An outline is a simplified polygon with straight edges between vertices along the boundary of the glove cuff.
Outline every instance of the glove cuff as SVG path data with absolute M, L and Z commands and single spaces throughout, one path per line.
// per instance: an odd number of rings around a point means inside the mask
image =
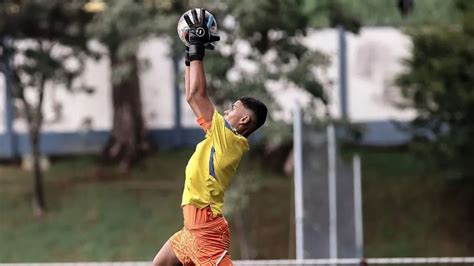
M 189 47 L 189 57 L 190 61 L 194 61 L 197 60 L 202 61 L 205 54 L 205 49 L 204 45 L 198 44 L 191 44 Z
M 184 61 L 186 66 L 190 66 L 190 58 L 189 51 L 189 47 L 186 47 L 185 50 L 184 57 Z

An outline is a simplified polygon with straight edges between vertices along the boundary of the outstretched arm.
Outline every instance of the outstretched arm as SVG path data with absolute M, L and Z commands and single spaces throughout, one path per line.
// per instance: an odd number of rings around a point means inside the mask
M 190 62 L 189 67 L 186 67 L 185 74 L 186 97 L 187 101 L 198 119 L 202 119 L 205 122 L 211 122 L 214 111 L 214 106 L 207 95 L 206 84 L 206 80 L 203 63 L 205 52 L 205 47 L 211 43 L 219 40 L 219 37 L 211 35 L 208 26 L 213 18 L 210 15 L 207 19 L 205 16 L 205 10 L 201 8 L 200 11 L 200 17 L 198 17 L 196 9 L 192 10 L 193 21 L 189 18 L 187 14 L 183 16 L 189 27 L 188 37 L 189 45 L 187 52 L 187 58 Z
M 200 117 L 199 116 L 198 110 L 194 107 L 193 106 L 193 101 L 191 101 L 190 90 L 190 65 L 189 58 L 184 59 L 186 60 L 186 63 L 184 76 L 185 92 L 186 99 L 193 112 L 196 116 L 196 117 Z M 186 57 L 188 57 L 187 52 L 186 50 Z
M 195 60 L 190 62 L 190 67 L 186 67 L 185 79 L 186 93 L 186 98 L 188 103 L 195 114 L 197 118 L 201 117 L 207 122 L 211 122 L 214 110 L 214 106 L 211 101 L 207 94 L 206 85 L 206 79 L 204 70 L 203 61 L 199 60 Z

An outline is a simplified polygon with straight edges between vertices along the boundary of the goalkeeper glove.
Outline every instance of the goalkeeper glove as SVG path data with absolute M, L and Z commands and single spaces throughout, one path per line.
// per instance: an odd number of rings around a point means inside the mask
M 211 43 L 221 40 L 219 36 L 211 34 L 209 30 L 209 25 L 208 24 L 212 21 L 212 17 L 208 17 L 206 22 L 205 11 L 202 7 L 200 10 L 200 21 L 198 18 L 196 9 L 191 11 L 193 17 L 194 23 L 191 20 L 188 15 L 185 15 L 184 18 L 189 27 L 188 37 L 189 47 L 189 57 L 190 61 L 199 60 L 203 60 L 205 53 L 205 48 L 212 49 L 214 45 Z

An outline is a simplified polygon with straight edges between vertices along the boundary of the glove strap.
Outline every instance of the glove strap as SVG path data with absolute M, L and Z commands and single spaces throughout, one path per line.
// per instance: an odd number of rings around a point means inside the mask
M 189 47 L 186 47 L 185 49 L 185 53 L 184 58 L 185 66 L 188 66 L 189 68 L 190 64 L 190 60 L 189 51 Z
M 196 44 L 191 44 L 189 47 L 189 57 L 190 61 L 192 61 L 197 60 L 202 61 L 205 54 L 205 49 L 204 45 Z

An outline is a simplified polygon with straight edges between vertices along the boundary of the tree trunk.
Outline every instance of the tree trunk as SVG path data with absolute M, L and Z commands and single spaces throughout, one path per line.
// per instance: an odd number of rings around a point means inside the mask
M 30 106 L 23 94 L 21 98 L 25 106 L 26 110 L 27 122 L 28 122 L 30 146 L 33 159 L 33 174 L 34 178 L 33 187 L 33 199 L 32 203 L 34 216 L 41 217 L 46 213 L 46 206 L 44 194 L 43 179 L 42 170 L 40 164 L 40 151 L 39 140 L 43 120 L 42 109 L 44 94 L 45 80 L 44 76 L 41 76 L 39 84 L 39 99 L 36 108 Z
M 128 170 L 131 166 L 143 153 L 149 149 L 149 144 L 147 140 L 142 111 L 142 106 L 138 73 L 138 61 L 134 56 L 125 60 L 120 60 L 111 52 L 111 67 L 112 71 L 123 64 L 128 64 L 132 66 L 130 75 L 117 84 L 112 83 L 113 120 L 113 124 L 110 137 L 103 151 L 103 156 L 105 160 L 118 163 L 121 170 Z
M 46 205 L 44 195 L 43 179 L 42 170 L 40 164 L 39 136 L 39 130 L 33 129 L 30 133 L 30 139 L 32 151 L 33 163 L 34 186 L 33 187 L 34 194 L 33 201 L 33 211 L 34 215 L 40 217 L 44 215 L 46 210 Z

